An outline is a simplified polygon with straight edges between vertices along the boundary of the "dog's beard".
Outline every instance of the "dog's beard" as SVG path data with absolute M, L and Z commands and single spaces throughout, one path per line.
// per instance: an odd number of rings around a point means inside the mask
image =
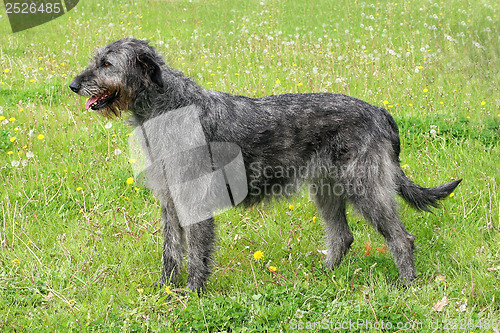
M 116 117 L 120 117 L 122 113 L 128 110 L 129 104 L 129 100 L 128 95 L 122 90 L 116 90 L 112 94 L 116 94 L 116 98 L 109 103 L 109 104 L 97 109 L 89 107 L 107 119 L 111 119 Z M 89 102 L 86 102 L 86 109 L 87 107 Z M 92 101 L 93 96 L 88 100 Z
M 101 114 L 101 115 L 107 119 L 111 119 L 117 117 L 117 118 L 121 116 L 122 111 L 117 107 L 119 106 L 112 105 L 98 110 L 95 111 Z

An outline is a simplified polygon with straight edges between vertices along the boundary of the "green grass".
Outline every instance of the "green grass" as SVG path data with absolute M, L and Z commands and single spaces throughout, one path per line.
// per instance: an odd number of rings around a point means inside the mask
M 229 332 L 294 330 L 329 331 L 325 328 L 363 320 L 364 325 L 378 324 L 376 331 L 398 331 L 397 322 L 414 331 L 440 331 L 455 324 L 469 332 L 499 332 L 500 303 L 500 266 L 500 118 L 499 7 L 496 1 L 343 1 L 174 1 L 123 2 L 82 0 L 74 10 L 50 23 L 11 35 L 4 10 L 0 9 L 0 291 L 0 331 L 224 331 Z M 161 245 L 158 202 L 148 191 L 125 184 L 132 173 L 127 157 L 129 127 L 121 120 L 113 121 L 111 129 L 97 114 L 83 111 L 84 100 L 66 88 L 73 76 L 84 68 L 92 51 L 126 35 L 151 40 L 172 67 L 181 70 L 206 88 L 255 97 L 286 92 L 341 92 L 387 108 L 400 126 L 403 166 L 407 174 L 421 185 L 434 186 L 456 177 L 465 179 L 460 186 L 433 214 L 416 212 L 402 202 L 400 212 L 407 229 L 416 236 L 418 280 L 414 288 L 402 289 L 395 287 L 398 274 L 390 255 L 383 249 L 384 240 L 352 210 L 348 217 L 355 239 L 352 249 L 335 272 L 322 266 L 323 232 L 316 210 L 304 192 L 287 202 L 276 202 L 271 206 L 231 210 L 218 217 L 218 244 L 214 272 L 202 297 L 169 298 L 166 290 L 154 291 L 148 286 L 159 277 Z M 432 306 L 446 296 L 449 302 L 439 313 Z M 170 289 L 181 289 L 187 279 L 184 271 L 181 281 Z M 347 331 L 367 331 L 366 326 L 349 326 Z M 261 250 L 265 257 L 257 262 L 252 255 Z M 372 249 L 366 256 L 367 241 Z

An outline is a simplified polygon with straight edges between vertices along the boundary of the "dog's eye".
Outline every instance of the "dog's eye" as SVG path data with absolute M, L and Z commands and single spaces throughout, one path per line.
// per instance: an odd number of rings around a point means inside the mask
M 102 67 L 108 67 L 112 66 L 109 62 L 105 61 L 105 63 L 104 61 L 102 65 L 104 66 Z

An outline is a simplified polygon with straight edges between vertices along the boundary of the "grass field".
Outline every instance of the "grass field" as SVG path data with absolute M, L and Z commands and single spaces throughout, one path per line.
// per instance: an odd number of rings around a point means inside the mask
M 0 331 L 84 331 L 267 332 L 284 331 L 369 331 L 405 331 L 435 332 L 449 328 L 469 332 L 499 332 L 500 322 L 500 82 L 499 3 L 491 0 L 473 1 L 328 1 L 140 1 L 83 0 L 70 12 L 52 22 L 12 35 L 4 9 L 0 13 Z M 94 50 L 118 38 L 133 37 L 151 40 L 171 66 L 194 78 L 204 88 L 257 97 L 288 92 L 340 92 L 389 109 L 401 129 L 403 170 L 422 186 L 434 186 L 460 177 L 465 180 L 434 214 L 416 212 L 402 202 L 400 214 L 408 230 L 416 235 L 418 280 L 414 288 L 396 288 L 398 273 L 381 237 L 351 209 L 348 218 L 356 241 L 340 266 L 332 272 L 323 267 L 323 225 L 305 191 L 291 200 L 247 209 L 233 209 L 218 217 L 218 246 L 213 274 L 203 296 L 180 297 L 174 292 L 185 285 L 185 271 L 179 284 L 157 291 L 148 287 L 159 278 L 161 243 L 158 202 L 148 191 L 126 182 L 132 175 L 127 149 L 130 129 L 122 119 L 110 122 L 84 109 L 84 100 L 67 89 L 72 77 L 84 68 Z M 256 251 L 264 253 L 260 261 L 253 258 Z

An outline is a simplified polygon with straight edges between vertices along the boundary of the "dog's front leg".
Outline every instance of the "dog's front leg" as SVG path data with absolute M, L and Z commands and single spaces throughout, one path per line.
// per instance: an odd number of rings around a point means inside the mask
M 211 255 L 213 250 L 215 237 L 215 226 L 214 219 L 211 218 L 185 227 L 188 252 L 188 272 L 187 287 L 193 291 L 199 292 L 203 289 L 205 281 L 207 280 L 210 274 Z
M 164 240 L 162 256 L 162 270 L 159 282 L 160 287 L 166 283 L 171 283 L 175 281 L 179 275 L 182 264 L 184 248 L 183 243 L 183 230 L 180 225 L 179 221 L 174 209 L 168 203 L 164 206 L 162 206 L 162 214 L 163 234 Z

